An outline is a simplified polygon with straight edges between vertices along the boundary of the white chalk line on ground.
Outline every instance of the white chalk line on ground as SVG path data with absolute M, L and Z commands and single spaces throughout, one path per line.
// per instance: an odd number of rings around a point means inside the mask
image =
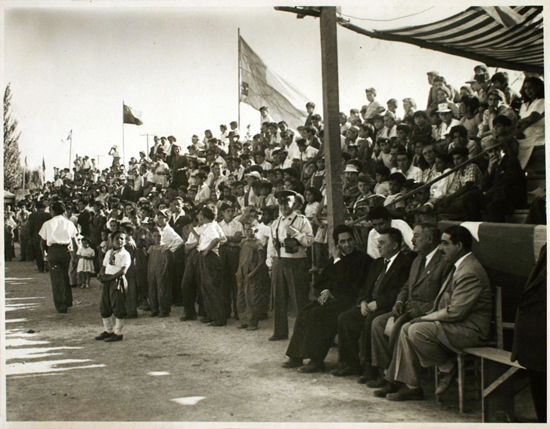
M 95 364 L 80 366 L 57 367 L 57 365 L 73 364 L 76 363 L 91 362 L 91 359 L 64 359 L 60 360 L 47 361 L 24 363 L 15 363 L 6 365 L 6 376 L 15 375 L 45 373 L 81 369 L 104 367 L 107 365 L 101 364 Z
M 194 396 L 192 397 L 175 398 L 170 400 L 171 401 L 181 405 L 195 405 L 200 401 L 206 397 L 198 396 Z
M 152 372 L 148 372 L 147 375 L 154 376 L 161 376 L 170 375 L 170 373 L 166 371 L 150 371 Z
M 17 319 L 6 319 L 5 322 L 8 323 L 19 323 L 26 322 L 29 320 L 25 318 L 19 318 Z

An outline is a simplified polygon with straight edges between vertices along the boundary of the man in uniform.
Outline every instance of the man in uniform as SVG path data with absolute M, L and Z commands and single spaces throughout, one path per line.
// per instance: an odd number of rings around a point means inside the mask
M 288 324 L 287 311 L 289 297 L 295 310 L 299 312 L 309 301 L 309 280 L 306 248 L 312 246 L 314 238 L 311 225 L 306 217 L 295 212 L 295 206 L 299 201 L 297 192 L 289 190 L 283 190 L 275 194 L 278 201 L 280 217 L 273 223 L 268 244 L 267 259 L 267 264 L 272 270 L 272 288 L 274 292 L 274 333 L 268 340 L 273 341 L 288 339 Z

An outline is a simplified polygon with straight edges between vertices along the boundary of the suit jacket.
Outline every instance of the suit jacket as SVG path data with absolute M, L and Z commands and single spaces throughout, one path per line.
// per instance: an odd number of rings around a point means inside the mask
M 37 211 L 30 214 L 28 220 L 28 229 L 29 237 L 33 240 L 39 240 L 40 238 L 38 234 L 41 228 L 44 223 L 52 218 L 51 213 Z
M 352 308 L 358 296 L 365 279 L 368 274 L 372 259 L 362 251 L 356 250 L 350 254 L 341 258 L 335 265 L 332 258 L 320 275 L 318 280 L 314 285 L 314 289 L 319 293 L 326 289 L 330 291 L 335 300 L 342 304 L 346 309 Z
M 493 305 L 490 284 L 487 274 L 473 253 L 470 253 L 462 262 L 452 276 L 448 276 L 435 300 L 433 311 L 422 317 L 423 321 L 435 321 L 440 325 L 447 340 L 446 346 L 457 352 L 465 348 L 480 346 L 486 342 L 489 332 Z
M 105 215 L 99 214 L 91 213 L 92 218 L 90 224 L 90 238 L 92 247 L 97 247 L 101 242 L 101 232 L 104 228 L 107 222 Z
M 385 309 L 389 311 L 395 303 L 397 295 L 408 278 L 412 260 L 407 256 L 401 252 L 399 252 L 392 264 L 381 279 L 376 300 L 377 306 L 377 312 Z M 381 257 L 375 260 L 372 264 L 366 280 L 357 300 L 357 305 L 364 301 L 371 302 L 374 300 L 372 294 L 376 282 L 384 266 L 384 258 Z
M 527 368 L 542 372 L 547 372 L 547 253 L 547 248 L 546 243 L 541 251 L 539 258 L 528 279 L 521 296 L 518 306 L 515 324 L 514 341 L 511 360 L 519 363 Z
M 433 303 L 450 271 L 453 265 L 445 261 L 440 250 L 437 250 L 426 267 L 423 266 L 423 257 L 419 255 L 413 260 L 408 280 L 399 293 L 396 301 L 400 301 L 406 304 L 408 309 L 411 304 L 420 308 L 423 314 L 429 312 L 433 307 Z
M 516 207 L 524 207 L 527 203 L 527 198 L 526 177 L 518 159 L 505 155 L 492 173 L 484 177 L 482 183 L 482 190 L 486 191 L 486 195 L 489 200 L 509 199 Z

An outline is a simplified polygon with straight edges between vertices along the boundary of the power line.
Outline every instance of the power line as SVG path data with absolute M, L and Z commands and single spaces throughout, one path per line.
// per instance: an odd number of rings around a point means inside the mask
M 344 17 L 365 21 L 382 22 L 388 22 L 406 18 L 424 13 L 429 10 L 434 8 L 436 6 L 432 6 L 422 11 L 415 13 L 395 18 L 389 19 L 375 19 L 361 18 L 349 15 L 343 14 L 339 14 Z

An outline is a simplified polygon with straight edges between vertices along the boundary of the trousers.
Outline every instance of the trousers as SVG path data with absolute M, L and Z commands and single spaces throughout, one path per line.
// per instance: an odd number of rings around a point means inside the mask
M 71 258 L 67 245 L 59 245 L 53 244 L 48 249 L 48 261 L 50 269 L 50 278 L 52 286 L 53 297 L 54 305 L 57 311 L 66 312 L 67 308 L 72 306 L 72 291 L 69 276 L 69 267 Z

